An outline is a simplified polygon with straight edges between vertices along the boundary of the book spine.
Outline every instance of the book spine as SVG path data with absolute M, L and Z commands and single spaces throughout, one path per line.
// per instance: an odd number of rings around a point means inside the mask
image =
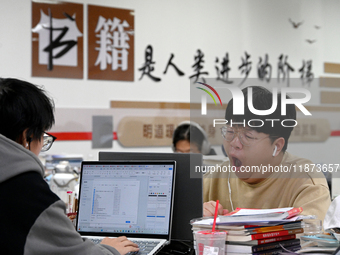
M 281 226 L 276 226 L 274 227 L 268 227 L 264 228 L 254 229 L 253 232 L 261 234 L 259 233 L 264 233 L 278 231 L 286 230 Z
M 294 234 L 285 236 L 280 237 L 276 237 L 267 239 L 264 239 L 258 240 L 258 245 L 270 243 L 281 241 L 293 239 L 297 238 L 296 237 L 296 235 Z
M 300 245 L 300 240 L 298 239 L 291 239 L 293 240 L 288 240 L 280 242 L 270 243 L 258 246 L 253 246 L 252 249 L 253 252 L 257 252 L 274 249 L 281 248 L 281 246 L 284 247 Z
M 244 225 L 244 229 L 252 228 L 256 227 L 254 228 L 261 226 L 259 225 Z
M 303 228 L 298 228 L 300 229 L 287 230 L 272 232 L 267 233 L 255 234 L 251 235 L 252 240 L 265 239 L 269 238 L 274 237 L 284 236 L 292 234 L 303 233 Z
M 257 234 L 258 233 L 262 233 L 273 232 L 285 230 L 301 228 L 301 224 L 296 224 L 296 225 L 292 227 L 288 225 L 289 226 L 283 225 L 271 226 L 269 227 L 255 228 L 251 230 L 249 230 L 249 233 Z
M 278 249 L 268 250 L 268 251 L 252 253 L 252 255 L 269 255 L 280 254 L 286 251 L 282 248 L 280 248 Z M 300 250 L 301 248 L 301 246 L 299 245 L 294 245 L 296 246 L 291 246 L 284 248 L 286 249 L 290 251 L 290 252 L 294 252 Z

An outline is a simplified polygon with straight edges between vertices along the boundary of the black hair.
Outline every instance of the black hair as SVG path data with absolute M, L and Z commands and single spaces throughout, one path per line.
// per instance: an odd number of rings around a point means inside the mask
M 182 124 L 177 127 L 174 132 L 173 139 L 173 145 L 175 149 L 176 147 L 176 143 L 182 140 L 185 140 L 196 145 L 199 151 L 202 151 L 202 145 L 205 139 L 205 138 L 201 131 L 194 125 L 186 124 Z
M 45 130 L 49 130 L 53 125 L 55 120 L 54 117 L 54 101 L 48 97 L 43 89 L 28 82 L 11 78 L 0 78 L 0 134 L 1 134 L 14 141 L 19 142 L 22 134 L 27 128 L 26 138 L 32 138 L 34 140 L 40 140 Z
M 282 149 L 283 152 L 286 151 L 288 144 L 288 140 L 294 127 L 296 118 L 296 112 L 295 105 L 291 104 L 286 104 L 286 115 L 281 115 L 281 95 L 279 92 L 277 95 L 277 107 L 275 111 L 271 114 L 267 115 L 256 115 L 251 112 L 248 106 L 248 88 L 244 88 L 242 92 L 244 96 L 244 115 L 233 115 L 233 99 L 230 100 L 226 109 L 225 118 L 229 123 L 234 122 L 247 124 L 249 120 L 260 120 L 258 121 L 252 121 L 252 126 L 258 126 L 256 127 L 249 127 L 252 129 L 269 135 L 272 142 L 279 137 L 283 137 L 285 141 L 285 145 Z M 252 95 L 253 107 L 258 110 L 266 110 L 271 108 L 273 101 L 273 93 L 267 89 L 263 87 L 257 86 L 251 86 L 252 90 Z M 285 120 L 284 125 L 286 126 L 281 125 L 283 120 Z M 272 119 L 277 121 L 267 121 Z M 263 123 L 263 126 L 260 124 Z

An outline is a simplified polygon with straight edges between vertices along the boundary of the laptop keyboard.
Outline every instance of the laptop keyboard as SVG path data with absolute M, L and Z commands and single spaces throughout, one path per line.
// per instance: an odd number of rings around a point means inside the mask
M 139 251 L 135 252 L 132 252 L 126 254 L 128 255 L 146 255 L 150 253 L 159 243 L 158 241 L 150 241 L 134 240 L 133 242 L 137 244 L 139 248 Z M 89 239 L 93 242 L 97 244 L 98 244 L 103 240 L 99 238 L 94 238 L 96 239 Z
M 90 240 L 94 243 L 97 244 L 102 243 L 100 242 L 104 239 L 102 238 L 87 238 Z
M 131 252 L 127 254 L 129 255 L 145 255 L 150 253 L 159 243 L 158 241 L 138 241 L 134 240 L 133 242 L 137 244 L 139 248 L 139 251 L 137 252 Z

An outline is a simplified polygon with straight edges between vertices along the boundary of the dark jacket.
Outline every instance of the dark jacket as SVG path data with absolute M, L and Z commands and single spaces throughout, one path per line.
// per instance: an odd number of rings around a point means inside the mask
M 67 217 L 65 213 L 66 209 L 64 202 L 56 195 L 51 191 L 48 185 L 43 178 L 44 172 L 44 168 L 38 157 L 33 153 L 22 146 L 5 137 L 0 134 L 0 240 L 1 254 L 23 254 L 27 255 L 68 254 L 72 255 L 103 254 L 120 254 L 117 250 L 109 246 L 103 245 L 96 245 L 89 240 L 82 238 L 76 231 L 72 223 Z

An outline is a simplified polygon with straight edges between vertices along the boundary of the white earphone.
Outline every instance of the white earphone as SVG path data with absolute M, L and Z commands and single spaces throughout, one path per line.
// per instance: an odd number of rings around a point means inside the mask
M 273 152 L 273 156 L 272 154 L 273 158 L 276 154 L 277 150 L 277 147 L 276 144 Z
M 228 183 L 229 197 L 230 202 L 232 210 L 233 211 L 234 211 L 233 202 L 232 203 L 231 193 L 230 180 L 230 176 L 231 172 L 229 171 L 228 179 Z

